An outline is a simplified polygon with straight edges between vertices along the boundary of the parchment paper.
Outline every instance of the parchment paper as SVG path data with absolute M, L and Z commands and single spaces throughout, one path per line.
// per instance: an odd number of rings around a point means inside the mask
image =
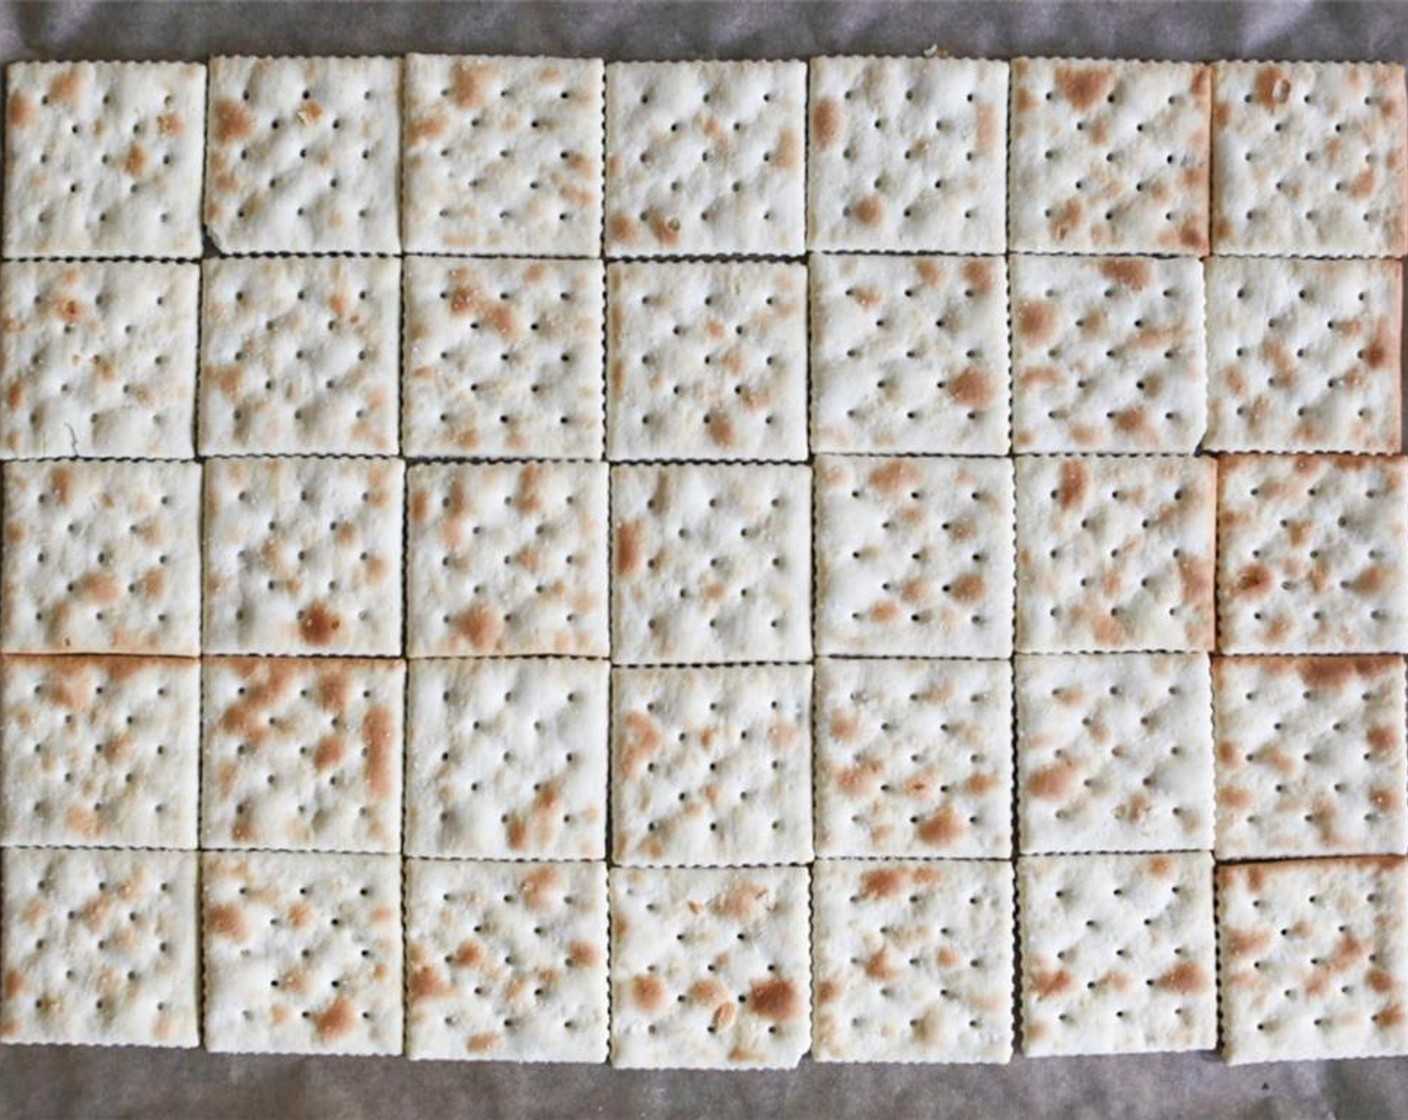
M 0 1120 L 77 1116 L 247 1118 L 462 1116 L 580 1116 L 1011 1117 L 1363 1118 L 1385 1120 L 1408 1115 L 1408 1059 L 1227 1068 L 1213 1055 L 1017 1060 L 1007 1067 L 823 1065 L 806 1062 L 794 1072 L 641 1073 L 603 1067 L 411 1062 L 405 1059 L 216 1056 L 204 1052 L 0 1046 Z M 0 58 L 203 58 L 213 53 L 398 53 L 416 51 L 597 55 L 610 59 L 698 57 L 802 57 L 824 53 L 915 53 L 931 44 L 949 54 L 1003 57 L 1034 54 L 1161 58 L 1381 59 L 1408 62 L 1408 6 L 1393 4 L 1052 3 L 981 3 L 550 3 L 441 5 L 105 4 L 72 2 L 0 5 Z

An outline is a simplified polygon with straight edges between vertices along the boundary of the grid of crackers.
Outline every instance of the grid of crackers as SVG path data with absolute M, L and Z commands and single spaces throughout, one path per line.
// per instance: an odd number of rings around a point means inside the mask
M 1228 1062 L 1408 1055 L 1407 461 L 1401 453 L 1402 265 L 1408 239 L 1404 71 L 1386 64 L 881 58 L 604 64 L 601 60 L 414 55 L 403 58 L 218 58 L 196 63 L 15 63 L 7 71 L 0 317 L 0 1041 L 723 1069 L 842 1062 L 1003 1063 L 1013 1056 L 1221 1049 Z

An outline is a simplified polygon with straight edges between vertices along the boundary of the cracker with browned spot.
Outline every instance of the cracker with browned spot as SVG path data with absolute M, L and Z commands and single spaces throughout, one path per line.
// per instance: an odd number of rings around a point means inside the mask
M 1225 61 L 1214 64 L 1212 235 L 1214 251 L 1220 254 L 1345 257 L 1398 257 L 1408 252 L 1408 182 L 1404 67 L 1395 63 L 1271 62 Z
M 801 254 L 805 241 L 804 141 L 806 108 L 806 63 L 799 61 L 694 61 L 670 62 L 613 62 L 606 67 L 606 113 L 605 249 L 608 256 Z
M 1294 451 L 1395 452 L 1401 450 L 1402 268 L 1401 261 L 1216 258 L 1207 263 L 1208 306 L 1209 422 L 1205 447 L 1221 451 Z
M 200 257 L 202 245 L 199 206 L 201 188 L 206 67 L 197 63 L 159 62 L 17 62 L 7 68 L 4 252 L 5 257 Z
M 1217 1045 L 1217 1004 L 1212 856 L 1208 852 L 1147 855 L 1026 856 L 1018 861 L 1023 1053 L 1032 1056 L 1208 1050 Z
M 1161 456 L 1112 458 L 1071 456 L 1022 458 L 1017 461 L 1017 648 L 1024 653 L 1210 651 L 1214 642 L 1214 547 L 1216 463 L 1208 458 Z
M 204 1043 L 211 1052 L 357 1054 L 400 1054 L 403 1046 L 403 1004 L 401 866 L 396 856 L 277 852 L 213 853 L 202 854 L 202 934 L 204 973 Z
M 6 458 L 89 457 L 190 458 L 193 453 L 192 428 L 195 394 L 198 270 L 194 264 L 117 261 L 97 262 L 9 261 L 0 266 L 0 368 L 0 456 Z
M 601 235 L 604 66 L 601 60 L 409 54 L 404 61 L 403 220 L 406 251 L 571 256 L 599 256 Z
M 1169 851 L 1212 848 L 1214 809 L 1212 698 L 1208 658 L 1201 654 L 1089 654 L 1085 655 L 1027 655 L 1016 658 L 1018 824 L 1022 853 Z
M 406 258 L 404 275 L 405 313 L 402 443 L 407 457 L 496 458 L 599 458 L 603 448 L 603 270 L 599 262 L 470 258 Z
M 3 593 L 0 597 L 0 643 L 6 653 L 135 653 L 192 656 L 200 652 L 200 464 L 134 461 L 120 466 L 92 461 L 9 462 L 4 466 L 4 508 Z
M 399 460 L 306 458 L 211 459 L 206 466 L 204 520 L 204 652 L 228 654 L 346 654 L 389 657 L 400 653 L 404 466 Z
M 607 396 L 607 448 L 612 460 L 698 459 L 803 460 L 807 455 L 807 348 L 806 267 L 799 264 L 727 261 L 614 263 L 608 267 Z
M 815 256 L 810 261 L 811 448 L 816 452 L 921 454 L 1007 454 L 1010 387 L 1007 310 L 1007 264 L 1001 257 Z
M 199 730 L 199 665 L 192 659 L 85 656 L 39 657 L 13 655 L 0 660 L 0 708 L 6 715 L 0 727 L 0 842 L 9 845 L 196 848 Z
M 1403 1008 L 1408 986 L 1405 934 L 1408 924 L 1408 866 L 1402 856 L 1323 859 L 1221 865 L 1218 869 L 1218 932 L 1220 959 L 1222 1051 L 1229 1064 L 1408 1055 L 1408 1023 Z
M 955 860 L 883 862 L 823 860 L 813 868 L 814 1014 L 813 1056 L 820 1062 L 873 1062 L 1007 1063 L 1013 1044 L 1015 909 L 1012 866 L 1007 862 Z
M 391 259 L 282 257 L 271 259 L 208 259 L 202 265 L 199 444 L 202 455 L 289 454 L 395 454 L 399 448 L 397 427 L 399 299 L 399 262 Z
M 1402 656 L 1333 657 L 1224 657 L 1214 661 L 1214 689 L 1217 738 L 1217 855 L 1224 859 L 1353 854 L 1403 853 L 1408 847 L 1408 812 L 1405 808 L 1408 763 L 1405 759 L 1405 720 L 1408 716 Z
M 1198 256 L 1207 254 L 1210 153 L 1211 68 L 1201 63 L 1018 58 L 1011 63 L 1012 111 L 1010 130 L 1008 206 L 1011 249 L 1018 252 L 1171 254 Z
M 509 859 L 602 859 L 606 851 L 609 666 L 605 662 L 556 658 L 438 659 L 412 661 L 409 667 L 405 852 L 415 856 Z
M 406 890 L 407 1054 L 414 1059 L 539 1062 L 604 1062 L 608 1051 L 607 873 L 601 862 L 539 863 L 415 859 L 408 861 Z
M 808 1049 L 811 1037 L 809 903 L 809 873 L 806 867 L 610 869 L 611 947 L 611 1061 L 616 1068 L 793 1068 Z
M 608 653 L 607 469 L 604 464 L 516 462 L 414 465 L 409 471 L 407 533 L 407 653 L 413 657 L 447 656 L 546 655 L 604 656 Z
M 1204 283 L 1201 262 L 1188 258 L 1019 256 L 1012 258 L 1013 442 L 1016 452 L 1192 453 L 1203 436 L 1207 410 L 1207 370 L 1204 335 Z
M 1408 653 L 1408 459 L 1398 456 L 1308 455 L 1231 455 L 1221 457 L 1219 475 L 1217 586 L 1220 649 L 1229 653 Z

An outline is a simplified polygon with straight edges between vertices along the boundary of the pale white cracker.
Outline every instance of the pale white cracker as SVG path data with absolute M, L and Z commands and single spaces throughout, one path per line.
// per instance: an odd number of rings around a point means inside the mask
M 807 64 L 800 61 L 693 61 L 677 62 L 616 62 L 606 66 L 606 181 L 605 248 L 607 256 L 801 254 L 805 245 L 804 143 Z
M 409 471 L 407 563 L 407 643 L 409 656 L 579 655 L 604 657 L 608 652 L 608 468 L 603 464 L 516 462 L 414 465 Z
M 1214 661 L 1218 796 L 1216 853 L 1223 859 L 1354 854 L 1402 853 L 1408 849 L 1408 813 L 1405 809 L 1408 763 L 1405 759 L 1405 670 L 1402 656 L 1326 657 L 1223 657 Z
M 1218 930 L 1220 953 L 1222 1053 L 1229 1064 L 1408 1055 L 1408 1028 L 1402 1007 L 1408 987 L 1405 934 L 1408 930 L 1408 869 L 1402 856 L 1345 858 L 1220 865 L 1218 869 Z
M 326 654 L 398 655 L 401 644 L 402 500 L 405 474 L 400 460 L 306 458 L 211 460 L 206 463 L 204 526 L 204 652 L 232 654 Z
M 807 862 L 812 858 L 811 749 L 811 666 L 762 665 L 756 666 L 615 669 L 612 674 L 611 777 L 613 859 L 620 865 L 751 865 Z
M 1212 856 L 1201 852 L 1175 854 L 1028 856 L 1018 861 L 1023 1053 L 1032 1056 L 1207 1050 L 1215 1048 L 1218 1034 Z
M 1012 258 L 1013 444 L 1018 452 L 1192 453 L 1205 433 L 1208 390 L 1204 330 L 1204 281 L 1202 264 L 1193 258 L 1019 256 Z
M 599 256 L 602 223 L 603 67 L 601 60 L 409 54 L 404 70 L 403 224 L 406 251 Z
M 791 1068 L 808 1050 L 811 1032 L 810 979 L 809 874 L 805 867 L 614 869 L 610 870 L 611 944 L 611 1061 L 616 1068 Z
M 415 859 L 407 862 L 406 909 L 407 977 L 407 1054 L 414 1059 L 535 1062 L 604 1062 L 608 1052 L 607 871 L 601 862 L 537 863 Z
M 1370 257 L 1398 257 L 1408 252 L 1408 183 L 1404 68 L 1389 63 L 1273 62 L 1222 61 L 1214 64 L 1214 174 L 1212 180 L 1212 245 L 1217 254 Z
M 1010 248 L 1016 252 L 1107 253 L 1206 255 L 1209 242 L 1209 209 L 1211 70 L 1206 64 L 1192 63 L 1018 58 L 1011 63 L 1012 111 L 1010 133 L 1008 200 Z
M 810 468 L 799 465 L 688 464 L 669 466 L 620 466 L 612 468 L 612 655 L 619 664 L 648 664 L 809 660 L 811 653 L 811 541 Z
M 202 455 L 289 454 L 395 454 L 399 448 L 397 428 L 399 300 L 399 262 L 391 259 L 282 257 L 258 259 L 207 259 L 202 265 L 201 350 L 199 404 L 199 442 Z
M 1208 658 L 1202 654 L 1020 655 L 1016 660 L 1018 826 L 1022 853 L 1211 850 L 1214 836 L 1214 784 L 1212 694 Z
M 694 261 L 655 263 L 614 263 L 608 267 L 607 396 L 608 456 L 614 460 L 709 459 L 801 460 L 807 457 L 807 347 L 806 266 L 778 262 Z
M 197 947 L 196 855 L 191 852 L 10 848 L 3 852 L 3 906 L 0 911 L 0 961 L 5 997 L 0 1013 L 0 1042 L 191 1047 L 198 1045 L 199 965 Z
M 1217 588 L 1220 650 L 1230 653 L 1349 653 L 1408 652 L 1408 463 L 1404 457 L 1336 455 L 1233 455 L 1220 457 L 1219 471 Z
M 1013 1053 L 1015 982 L 1015 906 L 1012 865 L 1004 861 L 945 860 L 888 862 L 823 860 L 813 867 L 814 1013 L 813 1057 L 818 1061 L 873 1062 L 1007 1063 Z
M 205 227 L 218 249 L 227 254 L 322 252 L 398 253 L 399 249 L 399 191 L 401 60 L 392 58 L 226 57 L 211 58 L 204 214 Z
M 0 842 L 9 845 L 196 848 L 197 838 L 199 730 L 199 664 L 189 659 L 85 656 L 39 657 L 13 655 L 0 660 L 0 705 L 6 716 L 0 727 Z
M 609 667 L 603 660 L 525 659 L 415 660 L 409 666 L 405 851 L 415 856 L 511 859 L 604 859 L 606 851 Z
M 995 59 L 820 57 L 810 62 L 810 129 L 808 147 L 808 247 L 817 250 L 1000 253 L 1006 248 L 1004 201 L 1006 187 L 1008 63 Z
M 404 278 L 405 318 L 402 435 L 406 456 L 599 458 L 603 447 L 603 325 L 604 281 L 601 263 L 584 261 L 445 258 L 407 258 Z
M 1212 450 L 1398 452 L 1401 448 L 1402 262 L 1214 257 L 1207 262 L 1208 307 L 1209 423 L 1205 446 Z
M 1010 391 L 1007 308 L 1007 264 L 1002 257 L 827 256 L 819 255 L 810 258 L 810 308 L 811 444 L 813 451 L 918 454 L 1005 454 L 1009 451 L 1008 419 Z
M 127 462 L 115 468 L 111 463 L 69 460 L 43 463 L 10 461 L 4 466 L 4 506 L 3 595 L 0 599 L 0 633 L 6 653 L 137 653 L 193 656 L 200 652 L 200 553 L 199 546 L 201 466 L 195 463 Z
M 1001 459 L 821 457 L 816 462 L 816 632 L 819 652 L 838 655 L 1005 657 L 1011 653 L 1014 564 L 1012 463 Z
M 405 668 L 400 660 L 296 659 L 266 658 L 209 658 L 203 661 L 201 847 L 364 852 L 400 851 Z
M 1017 461 L 1017 649 L 1023 652 L 1207 651 L 1214 645 L 1214 543 L 1217 465 L 1209 458 L 1161 456 L 1115 458 L 1073 457 L 1029 457 Z
M 400 1054 L 403 1046 L 403 995 L 401 869 L 399 857 L 319 853 L 255 852 L 247 853 L 205 853 L 202 857 L 202 903 L 205 1047 L 212 1052 Z
M 817 662 L 814 773 L 817 852 L 827 857 L 1008 857 L 1012 851 L 1012 672 L 1007 661 L 826 659 Z
M 7 67 L 4 256 L 199 258 L 202 249 L 199 206 L 201 188 L 206 67 L 197 63 L 137 62 L 19 62 Z
M 199 272 L 194 264 L 117 261 L 11 261 L 0 265 L 0 400 L 0 456 L 7 458 L 79 457 L 192 458 Z

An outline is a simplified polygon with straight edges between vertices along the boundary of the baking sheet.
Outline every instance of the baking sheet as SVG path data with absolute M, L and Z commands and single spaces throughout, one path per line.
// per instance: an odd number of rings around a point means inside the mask
M 197 1052 L 0 1046 L 0 1117 L 244 1117 L 501 1116 L 765 1116 L 1122 1117 L 1390 1118 L 1408 1113 L 1408 1059 L 1282 1064 L 1228 1069 L 1212 1054 L 1014 1061 L 1009 1067 L 822 1065 L 806 1062 L 795 1072 L 649 1073 L 594 1067 L 412 1062 L 402 1059 L 219 1056 Z M 437 5 L 4 3 L 0 8 L 0 58 L 202 58 L 213 53 L 402 53 L 408 51 L 597 55 L 607 58 L 800 57 L 824 53 L 913 53 L 929 44 L 953 55 L 1075 54 L 1118 57 L 1408 60 L 1408 7 L 1398 4 L 1216 3 L 979 3 L 548 3 Z

